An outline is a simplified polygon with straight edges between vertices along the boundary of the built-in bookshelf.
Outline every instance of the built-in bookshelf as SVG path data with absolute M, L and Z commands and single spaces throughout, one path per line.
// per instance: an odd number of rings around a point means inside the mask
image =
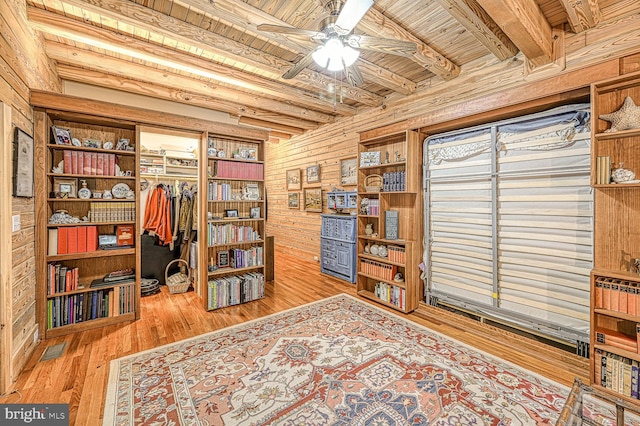
M 34 113 L 36 150 L 40 155 L 35 155 L 36 202 L 36 239 L 38 318 L 43 336 L 47 338 L 139 318 L 139 244 L 136 237 L 139 206 L 137 198 L 138 166 L 135 123 L 47 109 L 36 109 Z M 127 271 L 122 275 L 114 275 L 112 281 L 104 278 L 115 271 Z
M 266 252 L 265 245 L 265 225 L 266 205 L 264 175 L 264 152 L 263 141 L 248 138 L 223 136 L 208 133 L 202 153 L 206 153 L 206 168 L 201 171 L 207 174 L 205 179 L 206 191 L 206 226 L 200 242 L 203 254 L 200 258 L 206 266 L 202 272 L 206 275 L 201 293 L 205 309 L 214 310 L 255 300 L 264 297 Z
M 640 221 L 640 181 L 633 178 L 633 173 L 640 175 L 640 129 L 611 129 L 611 123 L 598 117 L 619 111 L 628 96 L 640 105 L 640 72 L 593 84 L 591 89 L 592 108 L 591 183 L 594 188 L 594 268 L 591 275 L 591 380 L 593 387 L 634 404 L 639 404 L 638 386 L 640 375 L 640 346 L 637 341 L 640 334 L 640 244 L 637 225 Z
M 416 309 L 422 297 L 422 283 L 419 270 L 422 227 L 421 205 L 422 201 L 420 182 L 422 159 L 418 132 L 409 131 L 386 135 L 379 135 L 373 131 L 361 135 L 358 152 L 358 162 L 357 269 L 356 281 L 358 294 L 403 312 L 410 312 Z
M 161 151 L 147 151 L 140 154 L 140 176 L 158 179 L 163 179 L 167 178 L 174 179 L 181 179 L 188 178 L 197 179 L 198 173 L 198 159 L 194 153 L 187 153 L 183 156 L 171 156 Z

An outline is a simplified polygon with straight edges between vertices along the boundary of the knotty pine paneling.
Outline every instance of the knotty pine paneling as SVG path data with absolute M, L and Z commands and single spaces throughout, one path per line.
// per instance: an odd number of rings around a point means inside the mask
M 3 189 L 0 195 L 0 202 L 11 205 L 11 215 L 19 215 L 21 219 L 21 231 L 0 236 L 1 254 L 10 260 L 11 276 L 0 284 L 7 287 L 0 294 L 0 309 L 6 309 L 4 318 L 10 325 L 1 333 L 0 344 L 0 394 L 5 392 L 17 376 L 35 347 L 34 337 L 37 327 L 35 316 L 35 241 L 34 214 L 35 208 L 33 199 L 12 197 L 12 191 Z M 26 17 L 26 6 L 23 0 L 0 0 L 0 100 L 10 107 L 7 118 L 11 128 L 9 132 L 5 132 L 0 143 L 11 145 L 15 126 L 19 127 L 27 133 L 33 135 L 33 114 L 30 104 L 30 88 L 60 92 L 62 87 L 52 61 L 45 55 L 42 39 L 30 29 Z M 3 158 L 0 173 L 12 173 L 12 158 Z M 0 220 L 10 222 L 11 218 L 2 213 Z

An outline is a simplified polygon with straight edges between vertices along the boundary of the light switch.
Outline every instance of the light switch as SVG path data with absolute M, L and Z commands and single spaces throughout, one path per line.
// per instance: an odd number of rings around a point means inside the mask
M 12 218 L 12 232 L 16 232 L 20 230 L 21 228 L 21 222 L 20 215 L 13 215 Z

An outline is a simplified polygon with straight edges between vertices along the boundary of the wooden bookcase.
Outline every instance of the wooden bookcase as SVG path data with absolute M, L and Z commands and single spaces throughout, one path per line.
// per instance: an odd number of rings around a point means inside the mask
M 205 227 L 202 233 L 200 246 L 204 255 L 200 256 L 202 266 L 201 293 L 205 309 L 213 310 L 254 300 L 264 297 L 265 267 L 267 257 L 265 239 L 265 217 L 266 211 L 264 173 L 264 149 L 263 140 L 229 136 L 209 132 L 204 140 L 201 151 L 206 159 L 206 167 L 200 171 L 204 174 L 204 191 L 200 191 L 200 198 L 206 205 Z
M 139 201 L 135 195 L 138 184 L 139 157 L 136 140 L 136 125 L 132 122 L 92 116 L 85 114 L 38 108 L 34 112 L 34 143 L 35 147 L 34 176 L 36 183 L 36 231 L 37 317 L 43 337 L 48 338 L 139 318 L 140 292 L 140 248 L 138 236 Z M 132 230 L 133 243 L 127 247 L 96 251 L 98 235 L 115 235 L 118 227 Z M 135 278 L 129 283 L 115 283 L 91 288 L 92 281 L 100 279 L 110 272 L 129 268 L 135 270 Z M 56 266 L 62 270 L 77 271 L 77 286 L 54 286 Z M 57 144 L 52 131 L 52 125 L 68 130 L 71 137 L 80 142 L 80 146 Z M 52 215 L 62 210 L 73 216 L 88 219 L 80 223 L 50 223 Z M 87 147 L 86 139 L 114 143 L 111 149 Z M 92 198 L 79 198 L 78 190 L 83 179 L 92 193 Z M 60 190 L 67 185 L 75 186 L 73 197 L 61 198 Z M 134 150 L 117 150 L 116 145 L 121 139 L 127 139 Z M 93 193 L 106 191 L 113 193 L 113 198 L 94 198 Z M 131 190 L 126 197 L 122 190 L 126 186 Z
M 633 404 L 640 404 L 637 395 L 631 396 L 630 382 L 637 381 L 640 367 L 640 349 L 638 343 L 640 320 L 640 287 L 640 274 L 633 260 L 640 258 L 640 183 L 615 183 L 599 175 L 598 157 L 608 157 L 613 165 L 623 162 L 626 169 L 632 169 L 640 178 L 640 129 L 606 132 L 610 127 L 610 122 L 599 119 L 600 115 L 617 111 L 622 105 L 626 97 L 630 96 L 636 104 L 640 104 L 640 72 L 592 84 L 592 112 L 591 183 L 594 189 L 594 269 L 591 275 L 591 370 L 591 383 L 597 389 Z
M 377 135 L 373 132 L 361 135 L 358 151 L 358 168 L 357 265 L 356 286 L 359 295 L 406 313 L 415 310 L 423 296 L 423 286 L 418 266 L 422 251 L 422 191 L 421 186 L 422 158 L 419 134 L 413 130 L 387 135 Z M 386 239 L 386 213 L 389 209 L 398 213 L 398 239 Z M 394 280 L 396 273 L 402 273 L 404 281 Z

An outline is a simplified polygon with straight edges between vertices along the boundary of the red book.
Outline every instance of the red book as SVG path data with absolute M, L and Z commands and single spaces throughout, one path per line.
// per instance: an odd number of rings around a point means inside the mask
M 92 252 L 97 250 L 98 248 L 98 239 L 97 226 L 91 226 L 87 227 L 87 252 Z
M 60 227 L 59 229 L 58 227 L 58 254 L 66 254 L 67 252 L 67 244 L 68 228 L 64 227 Z
M 603 308 L 603 284 L 600 280 L 596 280 L 595 287 L 595 308 Z
M 87 152 L 83 154 L 83 174 L 87 175 L 91 175 L 92 174 L 91 167 L 91 153 Z
M 108 154 L 109 162 L 108 160 L 109 166 L 109 170 L 107 174 L 110 176 L 115 176 L 115 158 L 116 160 L 115 154 Z
M 611 309 L 611 283 L 607 282 L 603 283 L 603 308 L 609 310 Z
M 117 246 L 132 246 L 134 243 L 134 225 L 118 225 L 116 234 L 117 236 Z
M 611 284 L 610 309 L 614 311 L 619 311 L 620 285 L 616 282 Z
M 73 174 L 77 174 L 79 173 L 78 164 L 78 151 L 72 151 L 72 172 Z
M 96 175 L 97 173 L 97 153 L 93 152 L 95 153 L 90 153 L 91 155 L 91 173 L 92 175 Z
M 77 152 L 78 158 L 78 169 L 77 173 L 80 174 L 84 174 L 84 152 L 80 151 L 81 152 Z
M 64 173 L 67 174 L 71 174 L 72 172 L 72 155 L 70 150 L 64 150 Z
M 77 249 L 78 253 L 83 253 L 87 251 L 87 227 L 85 226 L 80 226 L 79 228 L 78 226 L 77 241 Z
M 103 175 L 104 173 L 104 154 L 102 153 L 98 153 L 97 156 L 97 165 L 96 174 L 99 175 Z
M 66 272 L 65 283 L 65 291 L 68 292 L 72 290 L 72 278 L 73 274 L 71 270 L 67 270 Z
M 626 313 L 628 313 L 628 291 L 629 287 L 628 285 L 620 284 L 619 301 L 619 312 Z
M 628 301 L 627 310 L 630 315 L 637 315 L 637 287 L 633 286 L 630 285 L 628 291 Z
M 79 227 L 69 227 L 67 233 L 68 231 L 67 238 L 67 253 L 72 254 L 72 253 L 76 253 L 78 252 L 77 248 L 78 228 Z

